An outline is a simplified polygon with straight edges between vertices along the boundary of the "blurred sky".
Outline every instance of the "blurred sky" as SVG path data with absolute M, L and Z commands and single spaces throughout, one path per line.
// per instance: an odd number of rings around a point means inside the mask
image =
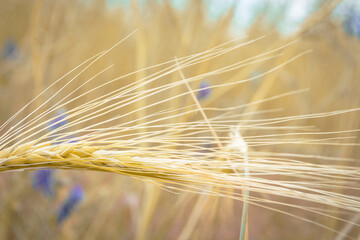
M 296 30 L 299 26 L 309 15 L 315 11 L 324 0 L 246 0 L 203 0 L 206 4 L 209 14 L 210 20 L 215 20 L 224 13 L 233 5 L 237 8 L 236 9 L 234 20 L 235 27 L 240 31 L 245 30 L 256 18 L 262 13 L 266 20 L 270 22 L 275 23 L 279 31 L 285 34 L 291 33 Z M 341 9 L 345 6 L 352 5 L 360 8 L 360 0 L 344 0 L 334 12 L 335 16 L 341 15 Z M 121 5 L 125 6 L 129 6 L 130 0 L 108 0 L 109 6 L 113 7 Z M 189 0 L 170 0 L 177 9 L 182 10 L 186 5 Z M 146 0 L 139 0 L 140 2 L 144 2 Z

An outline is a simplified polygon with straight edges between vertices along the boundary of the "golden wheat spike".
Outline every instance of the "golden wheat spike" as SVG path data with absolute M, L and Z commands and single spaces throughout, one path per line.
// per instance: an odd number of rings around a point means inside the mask
M 227 108 L 201 108 L 204 119 L 195 117 L 199 108 L 199 104 L 172 107 L 163 109 L 163 105 L 172 101 L 194 97 L 197 91 L 189 86 L 207 77 L 216 76 L 240 69 L 247 65 L 266 61 L 279 56 L 278 52 L 288 45 L 267 52 L 226 66 L 221 66 L 214 70 L 189 77 L 184 76 L 177 82 L 162 82 L 170 75 L 229 53 L 245 44 L 241 43 L 234 46 L 223 45 L 201 53 L 195 54 L 154 66 L 166 67 L 140 80 L 78 105 L 72 105 L 74 101 L 106 85 L 105 83 L 89 90 L 75 98 L 71 98 L 72 94 L 95 78 L 90 78 L 47 110 L 43 104 L 17 123 L 1 136 L 0 167 L 1 172 L 17 170 L 43 168 L 76 169 L 117 173 L 150 181 L 154 181 L 164 188 L 203 193 L 216 196 L 224 196 L 257 205 L 269 203 L 300 208 L 313 213 L 345 221 L 344 219 L 321 212 L 324 207 L 314 208 L 303 205 L 293 205 L 283 201 L 275 201 L 260 197 L 255 194 L 271 195 L 339 208 L 344 211 L 356 213 L 360 212 L 360 198 L 349 194 L 339 194 L 328 189 L 337 186 L 359 191 L 359 187 L 355 185 L 360 176 L 358 168 L 348 166 L 325 164 L 320 165 L 299 160 L 289 153 L 278 154 L 251 150 L 260 146 L 288 144 L 327 144 L 335 147 L 357 144 L 342 141 L 353 137 L 347 136 L 324 137 L 319 139 L 300 138 L 301 134 L 309 136 L 317 134 L 316 132 L 293 132 L 281 134 L 263 134 L 252 137 L 244 137 L 239 133 L 240 129 L 249 129 L 272 130 L 305 128 L 301 126 L 281 126 L 277 125 L 299 120 L 329 117 L 359 110 L 358 108 L 315 114 L 302 115 L 279 118 L 241 121 L 237 112 L 249 104 Z M 63 119 L 68 121 L 65 125 L 50 131 L 49 126 L 56 125 L 57 116 L 48 117 L 63 107 L 68 107 Z M 109 52 L 111 49 L 102 52 L 59 90 L 55 90 L 56 95 L 62 93 L 66 86 L 77 78 L 104 54 Z M 230 82 L 212 84 L 212 89 L 229 87 L 252 81 L 255 76 Z M 307 50 L 262 74 L 268 74 L 293 61 L 307 52 Z M 250 104 L 256 104 L 271 101 L 300 91 L 277 95 Z M 140 108 L 131 109 L 132 105 L 152 97 L 156 98 Z M 176 95 L 162 98 L 168 90 L 187 87 Z M 226 112 L 219 116 L 207 117 L 204 112 Z M 266 178 L 274 175 L 291 177 L 287 180 Z M 17 113 L 1 127 L 4 128 L 16 119 Z M 138 112 L 144 110 L 150 113 L 137 118 Z M 314 156 L 304 154 L 303 158 L 309 159 Z M 245 196 L 249 191 L 256 196 Z M 245 143 L 247 151 L 241 150 Z M 109 82 L 123 79 L 119 77 Z M 150 86 L 143 90 L 144 85 Z M 227 112 L 234 111 L 233 115 Z M 284 138 L 288 134 L 290 138 Z

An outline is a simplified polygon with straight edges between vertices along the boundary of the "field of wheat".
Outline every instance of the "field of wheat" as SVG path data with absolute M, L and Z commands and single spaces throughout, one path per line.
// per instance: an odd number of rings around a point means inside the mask
M 235 0 L 216 16 L 211 12 L 221 6 L 220 2 L 203 0 L 187 1 L 122 1 L 118 3 L 102 0 L 13 0 L 1 2 L 0 10 L 0 212 L 0 239 L 224 239 L 257 240 L 270 239 L 360 239 L 360 5 L 349 1 L 321 0 L 296 27 L 292 26 L 283 32 L 289 9 L 285 3 L 270 10 L 270 1 L 264 1 L 245 28 L 240 12 L 250 11 Z

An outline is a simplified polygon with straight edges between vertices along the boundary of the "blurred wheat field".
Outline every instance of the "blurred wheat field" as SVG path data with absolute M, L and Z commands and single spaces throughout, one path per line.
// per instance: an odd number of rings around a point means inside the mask
M 0 197 L 0 239 L 345 239 L 360 239 L 359 143 L 360 71 L 360 39 L 346 32 L 341 22 L 331 17 L 331 13 L 340 1 L 326 1 L 291 34 L 283 35 L 261 15 L 242 35 L 237 32 L 233 22 L 236 5 L 216 20 L 210 20 L 204 1 L 189 1 L 183 10 L 176 9 L 169 1 L 131 1 L 129 6 L 107 7 L 106 1 L 54 1 L 46 0 L 2 2 L 1 10 L 0 46 L 5 46 L 0 63 L 0 101 L 1 115 L 0 186 L 2 193 Z M 50 198 L 33 188 L 38 168 L 59 168 L 52 174 Z M 81 201 L 74 209 L 69 205 Z

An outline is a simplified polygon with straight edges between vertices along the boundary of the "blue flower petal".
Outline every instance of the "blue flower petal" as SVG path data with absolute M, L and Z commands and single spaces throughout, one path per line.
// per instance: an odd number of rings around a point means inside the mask
M 83 189 L 80 185 L 76 185 L 71 191 L 68 197 L 63 203 L 60 208 L 58 212 L 57 219 L 58 224 L 62 223 L 65 219 L 69 217 L 69 216 L 72 212 L 84 198 L 84 193 Z
M 41 169 L 43 170 L 39 170 L 35 171 L 33 178 L 33 188 L 39 191 L 45 195 L 47 197 L 53 197 L 55 194 L 55 185 L 54 170 L 46 169 Z
M 210 95 L 211 91 L 210 83 L 207 81 L 205 80 L 201 82 L 199 87 L 198 96 L 197 96 L 199 100 L 205 99 L 206 98 Z

